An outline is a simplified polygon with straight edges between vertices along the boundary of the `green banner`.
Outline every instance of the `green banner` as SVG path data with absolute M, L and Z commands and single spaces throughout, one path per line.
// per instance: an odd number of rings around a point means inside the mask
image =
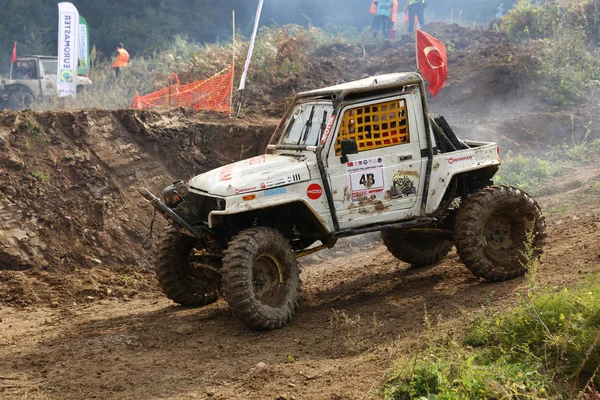
M 79 19 L 79 58 L 78 75 L 87 75 L 89 72 L 89 29 L 88 24 L 84 17 L 80 16 Z

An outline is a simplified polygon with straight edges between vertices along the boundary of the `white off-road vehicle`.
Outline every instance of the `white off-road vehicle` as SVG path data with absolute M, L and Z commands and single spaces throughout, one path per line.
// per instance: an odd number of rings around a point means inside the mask
M 57 57 L 53 56 L 23 56 L 16 59 L 16 62 L 12 64 L 9 78 L 0 80 L 0 110 L 4 107 L 15 110 L 19 110 L 28 109 L 33 102 L 45 99 L 50 99 L 56 97 L 57 93 Z M 77 76 L 77 91 L 79 92 L 86 86 L 92 83 L 89 78 L 82 76 Z
M 492 179 L 501 164 L 497 144 L 458 139 L 443 118 L 429 118 L 423 80 L 419 73 L 395 73 L 298 94 L 270 140 L 265 154 L 219 168 L 197 176 L 187 183 L 177 182 L 164 189 L 162 201 L 142 187 L 140 191 L 158 210 L 173 222 L 158 244 L 156 270 L 159 283 L 169 298 L 180 304 L 201 306 L 213 303 L 222 294 L 237 317 L 253 329 L 269 329 L 281 327 L 290 321 L 297 307 L 300 284 L 297 258 L 325 248 L 331 248 L 339 238 L 381 230 L 384 244 L 395 257 L 414 266 L 432 265 L 443 259 L 455 244 L 461 259 L 474 275 L 492 281 L 501 281 L 522 275 L 525 271 L 523 251 L 528 232 L 533 232 L 534 257 L 540 256 L 545 234 L 545 222 L 537 203 L 526 193 L 516 188 L 493 184 Z

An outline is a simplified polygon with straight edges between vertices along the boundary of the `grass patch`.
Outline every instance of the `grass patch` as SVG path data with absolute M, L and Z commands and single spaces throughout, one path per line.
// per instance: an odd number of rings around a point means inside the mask
M 534 196 L 540 194 L 541 187 L 544 183 L 548 182 L 562 171 L 562 167 L 552 164 L 548 161 L 533 157 L 526 157 L 522 155 L 515 156 L 510 152 L 503 160 L 501 168 L 495 178 L 496 183 L 509 185 L 517 187 L 529 193 Z
M 47 181 L 48 177 L 42 171 L 36 170 L 31 173 L 32 176 L 42 183 L 44 183 Z
M 514 309 L 492 312 L 486 309 L 472 321 L 464 334 L 451 336 L 437 333 L 438 339 L 417 355 L 401 359 L 390 373 L 380 393 L 385 399 L 473 399 L 496 398 L 512 399 L 561 398 L 582 398 L 585 390 L 592 392 L 600 383 L 598 372 L 600 364 L 600 282 L 597 275 L 577 288 L 531 288 Z

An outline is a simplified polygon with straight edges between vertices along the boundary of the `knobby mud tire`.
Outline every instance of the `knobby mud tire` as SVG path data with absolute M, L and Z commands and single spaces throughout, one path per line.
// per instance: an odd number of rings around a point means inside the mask
M 292 318 L 298 305 L 298 294 L 300 290 L 300 281 L 297 261 L 289 242 L 276 230 L 271 228 L 260 227 L 244 230 L 232 239 L 228 246 L 223 261 L 223 288 L 224 296 L 233 312 L 244 324 L 253 329 L 277 329 L 287 324 Z
M 453 246 L 451 242 L 423 232 L 414 232 L 398 229 L 389 229 L 381 232 L 382 239 L 384 244 L 392 255 L 398 259 L 411 265 L 417 267 L 423 267 L 436 264 L 442 260 L 449 252 Z
M 29 109 L 33 101 L 33 97 L 31 94 L 21 91 L 19 91 L 12 94 L 9 98 L 7 102 L 7 108 L 17 111 L 21 111 Z
M 460 206 L 455 225 L 455 242 L 460 259 L 474 275 L 490 281 L 503 281 L 523 275 L 526 271 L 526 259 L 523 253 L 525 246 L 527 232 L 535 221 L 535 236 L 532 243 L 535 250 L 533 256 L 538 259 L 541 255 L 545 237 L 545 219 L 536 201 L 526 193 L 516 188 L 503 185 L 494 185 L 485 188 L 471 196 Z
M 204 277 L 191 266 L 189 257 L 194 246 L 198 243 L 198 239 L 181 233 L 173 226 L 168 226 L 165 231 L 157 247 L 156 262 L 156 277 L 163 291 L 168 298 L 181 305 L 201 307 L 214 303 L 219 298 L 219 282 L 213 278 Z

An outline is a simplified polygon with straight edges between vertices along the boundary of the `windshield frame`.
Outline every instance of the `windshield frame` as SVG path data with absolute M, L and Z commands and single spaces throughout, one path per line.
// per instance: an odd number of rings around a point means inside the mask
M 295 102 L 286 113 L 272 136 L 267 147 L 268 150 L 285 150 L 308 151 L 315 152 L 321 144 L 321 138 L 326 125 L 332 115 L 335 115 L 335 106 L 331 100 L 320 98 L 312 98 L 301 101 Z M 308 126 L 312 129 L 317 129 L 318 133 L 314 144 L 284 144 L 280 143 L 287 131 L 294 122 L 294 114 L 301 108 L 306 108 L 305 112 L 312 112 L 308 109 L 312 106 L 330 107 L 330 111 L 328 110 L 325 124 L 323 124 L 318 115 L 314 115 L 306 122 L 313 121 Z M 301 137 L 304 133 L 307 123 L 302 128 Z

